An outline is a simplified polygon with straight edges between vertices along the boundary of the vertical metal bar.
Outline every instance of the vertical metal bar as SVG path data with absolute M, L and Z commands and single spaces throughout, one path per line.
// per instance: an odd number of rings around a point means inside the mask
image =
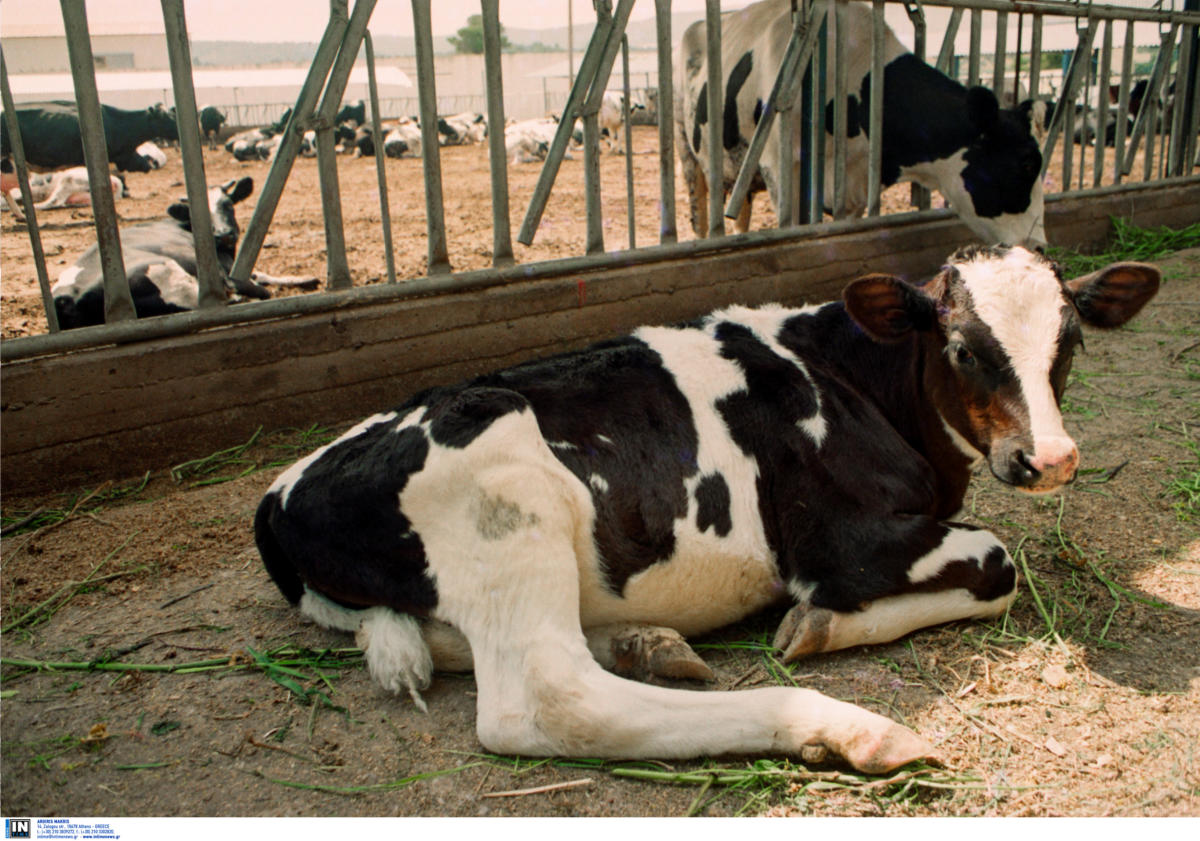
M 1167 166 L 1167 176 L 1178 176 L 1184 174 L 1184 156 L 1187 145 L 1184 134 L 1189 101 L 1194 97 L 1195 91 L 1189 87 L 1189 71 L 1193 64 L 1193 53 L 1195 46 L 1196 27 L 1190 25 L 1182 27 L 1179 57 L 1175 77 L 1175 98 L 1172 118 L 1169 155 Z
M 955 43 L 962 16 L 964 11 L 961 7 L 955 7 L 951 12 L 935 66 L 940 71 L 949 75 L 951 61 L 954 56 Z
M 56 333 L 60 330 L 45 262 L 45 257 L 28 177 L 28 170 L 20 128 L 10 87 L 2 49 L 0 49 L 0 103 L 3 107 L 3 116 L 8 128 L 11 152 L 22 195 L 22 202 L 43 305 L 46 315 L 49 332 Z
M 1133 129 L 1123 165 L 1123 173 L 1129 174 L 1142 136 L 1147 133 L 1147 128 L 1153 125 L 1153 117 L 1155 110 L 1155 102 L 1160 95 L 1166 70 L 1169 64 L 1179 24 L 1173 23 L 1168 33 L 1161 36 L 1160 47 L 1151 72 L 1149 82 Z M 1152 141 L 1147 139 L 1148 158 Z M 1147 137 L 1152 137 L 1152 131 Z
M 1093 187 L 1099 187 L 1102 180 L 1108 128 L 1109 96 L 1113 35 L 1112 29 L 1113 21 L 1108 19 L 1105 23 L 1104 39 L 1101 50 L 1101 59 L 1097 84 L 1096 107 L 1096 124 L 1097 128 L 1093 162 Z M 1114 116 L 1119 121 L 1122 117 L 1118 114 Z
M 971 9 L 970 22 L 970 39 L 967 86 L 971 87 L 979 84 L 980 76 L 980 51 L 982 19 L 982 11 L 978 9 Z
M 812 172 L 811 183 L 812 187 L 807 221 L 811 224 L 820 223 L 823 219 L 824 210 L 826 129 L 825 110 L 824 105 L 827 101 L 826 78 L 828 66 L 828 15 L 825 14 L 818 28 L 817 41 L 812 57 L 813 93 L 812 129 L 810 145 L 811 167 Z
M 1034 12 L 1031 31 L 1029 93 L 1031 99 L 1036 101 L 1040 93 L 1040 79 L 1042 54 L 1043 14 Z
M 170 66 L 173 81 L 180 154 L 183 165 L 197 269 L 199 307 L 224 306 L 227 302 L 224 274 L 217 257 L 211 217 L 208 203 L 202 144 L 200 139 L 189 44 L 182 0 L 161 0 Z
M 380 108 L 376 74 L 376 66 L 371 33 L 366 31 L 363 38 L 368 76 L 368 90 L 371 107 L 371 123 L 375 139 L 374 154 L 380 205 L 380 215 L 388 283 L 397 283 L 390 215 L 390 206 L 387 185 L 382 126 L 380 116 Z
M 884 48 L 887 29 L 884 14 L 885 6 L 883 0 L 872 0 L 873 18 L 871 45 L 872 66 L 870 85 L 869 158 L 867 209 L 868 216 L 879 215 L 881 194 L 882 146 L 884 83 Z
M 1021 68 L 1025 14 L 1022 12 L 1018 13 L 1017 30 L 1017 39 L 1015 53 L 1015 59 L 1012 77 L 1013 81 L 1013 105 L 1019 105 L 1021 101 L 1019 89 L 1020 83 Z
M 422 137 L 422 154 L 425 187 L 428 257 L 428 271 L 430 275 L 450 272 L 446 237 L 437 123 L 437 106 L 431 24 L 431 0 L 412 0 L 418 79 L 419 107 Z
M 563 109 L 558 129 L 551 144 L 517 237 L 518 242 L 527 245 L 531 244 L 543 213 L 573 130 L 575 120 L 588 96 L 592 81 L 596 76 L 608 45 L 609 37 L 615 24 L 612 18 L 598 18 L 597 22 Z M 623 4 L 628 0 L 618 0 Z
M 481 9 L 482 13 L 487 104 L 488 133 L 493 219 L 493 265 L 497 267 L 509 266 L 515 262 L 511 238 L 510 213 L 504 128 L 506 124 L 504 107 L 499 14 L 499 0 L 482 0 Z
M 330 18 L 286 127 L 249 223 L 243 236 L 230 277 L 240 280 L 248 280 L 263 244 L 270 224 L 299 149 L 303 131 L 296 128 L 300 122 L 312 113 L 343 39 L 348 23 L 347 0 L 330 0 Z
M 785 102 L 780 102 L 778 110 L 778 179 L 777 224 L 779 228 L 792 227 L 802 220 L 799 215 L 798 197 L 810 188 L 807 154 L 807 128 L 811 114 L 810 83 L 812 69 L 810 52 L 792 75 L 800 76 L 799 89 L 792 83 L 786 88 L 789 92 Z M 792 35 L 789 43 L 794 43 L 800 38 L 805 26 L 805 13 L 809 11 L 807 0 L 794 0 L 791 11 Z M 800 184 L 796 183 L 796 160 L 803 160 L 804 164 L 800 167 Z M 797 137 L 797 120 L 801 126 Z M 794 105 L 798 100 L 799 115 Z M 800 145 L 798 157 L 796 146 L 797 141 Z
M 1113 184 L 1119 184 L 1123 176 L 1123 164 L 1129 113 L 1129 101 L 1135 44 L 1134 37 L 1134 21 L 1126 21 L 1122 55 L 1121 77 L 1115 126 L 1114 149 Z
M 636 231 L 634 197 L 632 129 L 630 118 L 631 90 L 629 76 L 629 54 L 628 39 L 626 35 L 622 35 L 621 43 L 623 78 L 623 108 L 622 119 L 624 130 L 627 206 L 628 241 L 630 250 L 636 248 Z
M 655 0 L 658 47 L 658 94 L 657 109 L 659 145 L 660 185 L 660 243 L 672 243 L 677 241 L 677 230 L 675 196 L 674 107 L 671 13 L 671 0 Z
M 848 29 L 848 5 L 844 2 L 837 2 L 835 8 L 834 67 L 834 99 L 833 122 L 834 152 L 833 215 L 835 219 L 842 218 L 846 215 L 846 188 L 848 79 L 846 38 Z
M 1155 139 L 1158 119 L 1157 96 L 1150 100 L 1148 88 L 1148 102 L 1144 100 L 1143 107 L 1146 112 L 1147 117 L 1145 129 L 1145 148 L 1143 172 L 1143 181 L 1152 180 Z
M 926 61 L 926 22 L 923 9 L 918 3 L 915 7 L 906 2 L 906 7 L 913 26 L 913 32 L 914 44 L 913 53 L 917 59 L 923 63 Z M 928 210 L 931 206 L 931 192 L 919 184 L 913 182 L 910 186 L 910 202 L 920 210 Z
M 727 218 L 736 218 L 740 212 L 751 183 L 757 174 L 759 162 L 768 136 L 777 117 L 782 117 L 792 109 L 799 95 L 798 87 L 802 70 L 807 64 L 814 48 L 820 22 L 828 12 L 828 3 L 820 0 L 812 4 L 812 19 L 800 28 L 794 27 L 771 90 L 755 128 L 725 209 Z M 790 148 L 784 151 L 784 128 L 780 126 L 781 159 L 791 154 Z M 784 190 L 781 171 L 780 193 Z M 790 168 L 781 166 L 781 170 Z
M 633 0 L 620 0 L 615 15 L 610 15 L 611 3 L 607 0 L 597 0 L 598 30 L 602 20 L 609 19 L 605 44 L 598 64 L 591 78 L 586 98 L 581 109 L 585 136 L 584 159 L 585 188 L 587 212 L 587 226 L 586 241 L 588 254 L 603 252 L 603 225 L 601 203 L 598 114 L 602 105 L 606 88 L 633 4 Z
M 94 64 L 84 0 L 60 0 L 76 99 L 79 125 L 85 161 L 87 169 L 101 265 L 104 278 L 104 307 L 106 323 L 136 319 L 136 315 L 125 271 L 114 202 L 109 177 L 109 165 L 102 112 L 94 75 Z
M 1200 164 L 1197 153 L 1198 137 L 1200 133 L 1200 73 L 1200 44 L 1196 43 L 1198 28 L 1193 26 L 1193 48 L 1190 65 L 1182 90 L 1187 93 L 1186 99 L 1181 99 L 1178 84 L 1175 105 L 1177 109 L 1187 105 L 1190 112 L 1190 117 L 1183 163 L 1183 174 L 1188 174 Z M 1197 9 L 1197 0 L 1189 0 L 1190 9 Z
M 724 194 L 722 127 L 721 123 L 723 84 L 721 46 L 721 16 L 719 0 L 705 0 L 707 48 L 707 63 L 708 157 L 706 173 L 709 188 L 708 237 L 721 236 L 725 233 L 723 220 Z
M 1006 68 L 1007 50 L 1007 23 L 1008 13 L 1000 11 L 996 15 L 996 32 L 995 49 L 993 57 L 993 90 L 998 93 L 1004 90 L 1004 77 Z M 1014 106 L 1017 103 L 1018 95 L 1015 86 L 1012 92 Z
M 1069 182 L 1070 172 L 1068 153 L 1073 143 L 1070 127 L 1073 122 L 1074 100 L 1079 85 L 1081 73 L 1085 72 L 1097 24 L 1095 19 L 1089 18 L 1087 27 L 1079 37 L 1077 47 L 1072 56 L 1047 134 L 1043 147 L 1042 178 L 1049 165 L 1051 153 L 1057 143 L 1058 135 L 1066 122 L 1067 128 L 1064 140 L 1064 182 Z
M 341 107 L 347 82 L 356 60 L 371 15 L 377 0 L 356 0 L 317 112 L 316 128 L 318 171 L 321 188 L 324 227 L 326 239 L 327 289 L 351 289 L 352 280 L 347 259 L 334 136 L 334 122 Z M 382 144 L 382 138 L 375 137 L 375 146 Z M 295 130 L 302 133 L 304 128 L 298 126 Z

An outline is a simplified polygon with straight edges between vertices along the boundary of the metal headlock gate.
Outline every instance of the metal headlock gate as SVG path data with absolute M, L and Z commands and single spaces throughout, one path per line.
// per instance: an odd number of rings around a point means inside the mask
M 627 153 L 631 151 L 629 53 L 625 32 L 635 0 L 593 0 L 597 19 L 517 239 L 532 244 L 577 118 L 582 118 L 587 201 L 585 254 L 577 258 L 513 266 L 504 132 L 489 131 L 493 224 L 493 269 L 455 274 L 451 270 L 443 213 L 430 0 L 412 0 L 425 180 L 428 277 L 397 283 L 382 143 L 375 143 L 382 239 L 391 291 L 354 289 L 346 254 L 332 125 L 353 66 L 363 48 L 369 75 L 370 116 L 377 138 L 382 128 L 369 23 L 377 0 L 330 0 L 329 20 L 229 274 L 247 280 L 255 265 L 305 131 L 316 130 L 327 260 L 326 293 L 227 306 L 226 285 L 212 239 L 183 0 L 161 0 L 177 113 L 180 149 L 199 263 L 200 307 L 193 312 L 136 320 L 123 268 L 85 9 L 84 0 L 60 0 L 89 172 L 97 240 L 104 272 L 106 325 L 59 333 L 5 65 L 0 54 L 0 86 L 50 333 L 0 342 L 0 358 L 7 361 L 93 346 L 186 334 L 206 328 L 439 291 L 489 287 L 513 279 L 602 268 L 619 259 L 605 250 L 600 202 L 598 112 L 619 52 L 622 56 Z M 1200 121 L 1196 0 L 1182 0 L 1185 10 L 1002 0 L 871 0 L 873 11 L 868 217 L 879 214 L 885 5 L 903 1 L 913 28 L 914 53 L 925 59 L 927 7 L 951 10 L 935 65 L 946 73 L 955 62 L 955 42 L 964 12 L 970 12 L 966 83 L 980 82 L 982 60 L 990 54 L 982 42 L 984 16 L 995 20 L 991 86 L 1027 84 L 1031 98 L 1043 94 L 1043 29 L 1047 19 L 1070 18 L 1077 33 L 1044 143 L 1043 174 L 1060 137 L 1072 139 L 1077 119 L 1099 136 L 1109 119 L 1114 38 L 1122 36 L 1117 114 L 1126 114 L 1134 75 L 1134 26 L 1157 26 L 1160 38 L 1142 103 L 1131 132 L 1116 119 L 1114 183 L 1130 177 L 1137 152 L 1143 151 L 1142 180 L 1194 177 Z M 846 0 L 792 0 L 794 30 L 728 202 L 719 189 L 709 191 L 708 237 L 724 236 L 724 219 L 738 217 L 774 123 L 800 127 L 800 183 L 792 184 L 792 166 L 781 166 L 780 232 L 754 232 L 723 243 L 723 247 L 760 245 L 822 221 L 827 207 L 837 219 L 845 205 L 846 144 L 835 143 L 832 184 L 825 185 L 825 108 L 812 105 L 830 101 L 833 136 L 846 138 Z M 711 241 L 678 242 L 675 201 L 675 103 L 671 1 L 654 0 L 658 45 L 658 128 L 661 219 L 655 257 L 689 255 L 712 247 Z M 488 125 L 505 126 L 498 0 L 482 0 Z M 720 0 L 706 0 L 709 114 L 723 110 Z M 1075 143 L 1062 143 L 1064 187 L 1085 187 L 1086 143 L 1075 163 Z M 708 120 L 708 182 L 722 184 L 721 120 Z M 625 154 L 630 249 L 635 249 L 633 161 Z M 1103 142 L 1092 156 L 1091 188 L 1102 183 Z M 792 129 L 781 132 L 780 157 L 792 159 Z M 1159 127 L 1165 98 L 1173 88 L 1176 100 L 1168 122 Z M 914 205 L 929 208 L 929 195 L 914 187 Z M 1010 17 L 1017 19 L 1016 49 L 1009 49 Z M 834 62 L 832 91 L 825 80 L 828 62 Z

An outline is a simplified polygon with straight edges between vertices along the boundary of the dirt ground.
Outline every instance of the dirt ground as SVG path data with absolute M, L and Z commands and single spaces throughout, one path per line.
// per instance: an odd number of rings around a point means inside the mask
M 927 629 L 895 643 L 814 657 L 783 671 L 766 648 L 781 613 L 759 616 L 697 645 L 718 675 L 708 690 L 736 690 L 788 681 L 863 705 L 907 724 L 935 744 L 941 764 L 874 779 L 771 757 L 661 763 L 538 761 L 485 754 L 473 734 L 474 685 L 470 675 L 438 674 L 426 696 L 429 714 L 373 685 L 346 635 L 317 628 L 292 611 L 264 573 L 253 544 L 251 521 L 261 494 L 285 464 L 315 447 L 314 433 L 271 429 L 209 475 L 190 470 L 177 482 L 166 464 L 146 477 L 36 498 L 3 497 L 6 524 L 40 507 L 66 514 L 51 525 L 14 531 L 0 541 L 0 640 L 4 661 L 0 700 L 0 809 L 5 815 L 68 816 L 602 816 L 757 815 L 1200 816 L 1200 513 L 1181 502 L 1200 470 L 1200 248 L 1159 261 L 1166 278 L 1160 294 L 1128 329 L 1088 334 L 1063 405 L 1067 428 L 1080 444 L 1084 470 L 1065 493 L 1036 499 L 1002 488 L 988 475 L 977 476 L 961 519 L 990 527 L 1005 540 L 1022 570 L 1021 596 L 1003 620 Z M 445 150 L 449 240 L 456 269 L 489 265 L 491 240 L 485 153 L 466 148 Z M 309 273 L 324 242 L 311 205 L 317 182 L 312 161 L 300 161 L 259 267 L 274 273 Z M 38 331 L 37 297 L 21 290 L 20 239 L 4 217 L 4 336 Z M 177 169 L 129 178 L 134 197 L 117 203 L 125 220 L 156 216 L 183 188 Z M 535 245 L 518 259 L 582 253 L 580 226 L 564 189 Z M 356 282 L 378 281 L 384 266 L 370 203 L 346 219 Z M 424 273 L 423 205 L 417 192 L 412 214 L 393 196 L 401 277 Z M 47 213 L 52 277 L 89 239 L 86 210 Z M 238 164 L 219 151 L 206 158 L 210 181 L 251 173 L 261 182 L 266 164 Z M 651 193 L 639 198 L 639 242 L 654 242 L 658 211 Z M 409 170 L 419 192 L 419 161 L 389 161 L 399 184 Z M 527 185 L 514 189 L 514 231 L 524 208 Z M 622 158 L 605 156 L 605 179 L 624 170 Z M 341 173 L 374 168 L 366 161 L 342 160 Z M 604 195 L 616 218 L 623 186 Z M 623 242 L 624 222 L 617 220 L 605 236 Z M 460 197 L 473 170 L 483 186 Z M 744 771 L 735 785 L 712 769 Z M 656 171 L 657 156 L 645 153 L 634 160 Z M 347 185 L 342 196 L 370 193 Z

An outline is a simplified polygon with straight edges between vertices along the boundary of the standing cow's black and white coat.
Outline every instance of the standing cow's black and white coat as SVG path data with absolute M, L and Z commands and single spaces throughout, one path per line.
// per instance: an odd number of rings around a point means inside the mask
M 1012 109 L 1000 109 L 994 93 L 982 87 L 968 89 L 918 59 L 905 48 L 889 27 L 886 32 L 881 184 L 911 181 L 941 192 L 959 217 L 984 241 L 1045 245 L 1043 192 L 1040 179 L 1041 155 L 1030 127 L 1031 102 Z M 723 90 L 721 132 L 724 151 L 724 192 L 732 188 L 760 115 L 767 102 L 792 31 L 791 4 L 786 0 L 765 0 L 721 17 Z M 700 20 L 685 31 L 676 54 L 676 127 L 683 176 L 688 187 L 693 229 L 698 236 L 706 236 L 708 114 L 706 24 Z M 860 216 L 867 209 L 872 11 L 865 3 L 849 3 L 846 18 L 847 87 L 846 216 Z M 776 120 L 767 140 L 752 191 L 767 190 L 778 209 L 779 124 Z M 826 106 L 826 204 L 831 201 L 834 159 L 831 100 Z M 834 91 L 834 35 L 830 25 L 827 92 Z M 750 200 L 734 226 L 739 233 L 749 229 Z M 793 146 L 798 167 L 800 147 L 798 120 Z
M 524 754 L 671 757 L 738 752 L 798 753 L 807 745 L 824 745 L 869 772 L 886 770 L 930 753 L 926 742 L 890 720 L 808 690 L 777 688 L 721 693 L 662 688 L 626 680 L 600 667 L 699 677 L 704 667 L 679 636 L 712 630 L 774 603 L 792 602 L 775 640 L 788 658 L 892 639 L 933 623 L 1002 614 L 1015 594 L 1016 570 L 1004 546 L 988 531 L 950 521 L 961 507 L 974 461 L 985 460 L 999 481 L 1037 493 L 1071 482 L 1079 457 L 1057 409 L 1082 324 L 1116 327 L 1135 314 L 1158 289 L 1156 268 L 1124 263 L 1067 283 L 1047 259 L 1021 248 L 999 247 L 958 252 L 936 278 L 920 288 L 881 274 L 850 283 L 841 302 L 799 309 L 731 307 L 684 326 L 641 328 L 630 336 L 417 395 L 390 412 L 376 414 L 278 476 L 257 510 L 256 541 L 268 570 L 287 599 L 321 624 L 356 632 L 373 677 L 386 688 L 418 697 L 435 667 L 474 667 L 478 684 L 477 733 L 490 750 Z

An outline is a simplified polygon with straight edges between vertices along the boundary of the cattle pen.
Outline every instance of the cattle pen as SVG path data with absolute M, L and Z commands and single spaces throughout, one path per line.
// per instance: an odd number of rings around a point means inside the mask
M 709 192 L 706 236 L 692 238 L 679 227 L 674 49 L 682 33 L 672 30 L 670 0 L 657 0 L 657 184 L 633 184 L 631 155 L 626 155 L 626 184 L 602 206 L 598 106 L 605 89 L 629 85 L 621 39 L 635 2 L 597 0 L 597 21 L 563 112 L 583 119 L 584 237 L 578 254 L 553 260 L 515 260 L 503 132 L 488 137 L 492 240 L 487 267 L 456 271 L 445 223 L 429 1 L 412 2 L 423 148 L 425 270 L 415 277 L 396 276 L 387 164 L 377 152 L 379 248 L 387 265 L 386 282 L 363 286 L 346 246 L 332 119 L 362 49 L 370 78 L 375 71 L 369 28 L 374 1 L 331 0 L 329 20 L 229 273 L 244 280 L 254 271 L 306 130 L 316 130 L 321 212 L 325 292 L 229 305 L 204 211 L 194 213 L 200 293 L 196 311 L 135 320 L 121 261 L 112 194 L 93 186 L 95 230 L 105 270 L 106 326 L 58 331 L 35 210 L 27 208 L 29 240 L 50 331 L 1 342 L 5 479 L 9 490 L 142 470 L 151 463 L 197 456 L 245 439 L 266 421 L 283 426 L 338 423 L 377 409 L 380 399 L 614 335 L 646 321 L 686 320 L 722 304 L 825 300 L 858 272 L 881 269 L 918 278 L 938 266 L 950 250 L 975 238 L 952 211 L 917 193 L 911 213 L 880 215 L 880 149 L 871 144 L 866 219 L 824 214 L 844 196 L 845 144 L 835 144 L 833 176 L 825 186 L 822 134 L 826 110 L 802 103 L 832 98 L 831 124 L 844 125 L 845 79 L 825 87 L 826 72 L 805 73 L 806 67 L 836 67 L 844 2 L 796 2 L 793 33 L 766 114 L 803 125 L 796 183 L 783 185 L 777 227 L 729 235 L 725 220 L 737 218 L 772 120 L 762 120 L 727 204 L 720 189 Z M 1115 215 L 1145 226 L 1190 224 L 1200 219 L 1200 180 L 1197 165 L 1197 11 L 1051 2 L 939 0 L 904 4 L 914 54 L 973 83 L 1053 94 L 1043 145 L 1045 167 L 1059 174 L 1046 200 L 1045 229 L 1050 244 L 1085 248 L 1103 240 Z M 184 179 L 192 209 L 203 209 L 206 183 L 182 1 L 163 0 Z M 101 186 L 108 170 L 83 3 L 62 3 L 90 181 Z M 533 244 L 568 149 L 573 120 L 563 118 L 514 237 L 519 245 Z M 483 0 L 487 117 L 491 126 L 504 126 L 497 0 Z M 613 205 L 632 216 L 636 192 L 657 193 L 657 243 L 637 243 L 633 219 L 627 219 L 628 243 L 612 243 Z M 710 113 L 721 112 L 720 2 L 707 2 Z M 1053 92 L 1043 83 L 1043 29 L 1067 20 L 1075 43 L 1055 54 L 1063 60 Z M 1131 114 L 1132 126 L 1116 117 L 1113 152 L 1086 143 L 1086 128 L 1108 125 L 1110 113 Z M 708 182 L 723 183 L 719 120 L 709 121 Z M 1158 42 L 1145 68 L 1137 69 L 1134 49 L 1148 30 Z M 925 12 L 946 12 L 940 42 L 927 44 Z M 15 121 L 10 124 L 17 174 L 27 178 Z M 1135 75 L 1144 75 L 1150 92 L 1131 113 Z M 875 32 L 883 33 L 887 2 L 874 0 Z M 6 121 L 14 111 L 5 70 L 3 82 Z M 373 93 L 369 112 L 378 134 L 382 118 Z M 864 128 L 879 138 L 880 107 Z M 881 46 L 871 60 L 882 68 Z

